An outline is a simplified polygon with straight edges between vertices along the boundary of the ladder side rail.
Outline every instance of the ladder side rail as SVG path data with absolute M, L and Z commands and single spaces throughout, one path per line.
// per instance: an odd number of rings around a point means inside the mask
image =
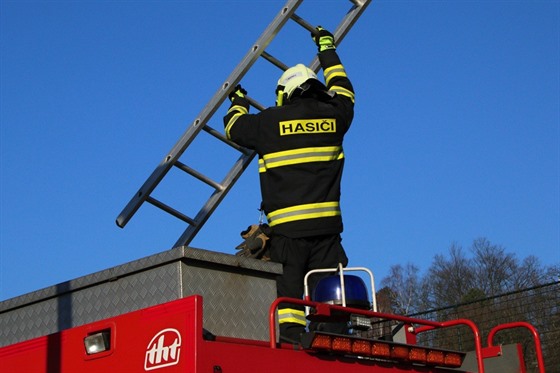
M 222 86 L 205 107 L 191 125 L 185 132 L 167 155 L 156 168 L 150 176 L 117 217 L 116 222 L 119 227 L 124 227 L 161 181 L 167 173 L 200 131 L 217 110 L 226 98 L 231 86 L 235 86 L 247 72 L 280 30 L 303 1 L 304 0 L 289 0 L 239 64 L 230 75 Z

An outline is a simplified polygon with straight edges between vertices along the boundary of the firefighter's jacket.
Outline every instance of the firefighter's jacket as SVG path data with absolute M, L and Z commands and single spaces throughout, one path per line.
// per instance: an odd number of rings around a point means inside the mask
M 256 151 L 259 157 L 259 170 L 262 199 L 262 207 L 275 234 L 296 238 L 340 233 L 343 229 L 340 205 L 340 186 L 344 163 L 343 138 L 353 120 L 354 90 L 335 50 L 327 50 L 319 54 L 326 85 L 331 95 L 328 99 L 321 99 L 300 97 L 294 98 L 286 105 L 268 108 L 257 114 L 249 114 L 249 101 L 243 97 L 236 97 L 224 119 L 226 136 L 237 144 Z

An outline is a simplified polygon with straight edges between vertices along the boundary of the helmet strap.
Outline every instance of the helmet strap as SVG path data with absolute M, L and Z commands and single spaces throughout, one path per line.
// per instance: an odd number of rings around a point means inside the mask
M 278 106 L 282 106 L 284 102 L 284 93 L 282 89 L 278 89 L 280 90 L 277 90 L 277 96 L 276 105 Z

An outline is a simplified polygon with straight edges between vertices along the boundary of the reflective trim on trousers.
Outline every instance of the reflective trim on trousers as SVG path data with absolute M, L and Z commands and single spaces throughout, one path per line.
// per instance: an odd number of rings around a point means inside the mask
M 305 326 L 307 325 L 307 320 L 306 320 L 304 311 L 288 308 L 278 309 L 278 320 L 279 324 L 288 323 L 296 323 Z

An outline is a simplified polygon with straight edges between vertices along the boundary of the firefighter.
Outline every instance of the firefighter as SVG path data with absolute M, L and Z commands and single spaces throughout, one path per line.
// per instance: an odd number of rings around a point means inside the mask
M 302 298 L 304 277 L 309 270 L 320 268 L 336 268 L 340 262 L 346 267 L 348 259 L 341 243 L 341 234 L 343 227 L 340 205 L 340 191 L 344 162 L 343 139 L 353 119 L 354 97 L 353 88 L 337 53 L 333 34 L 318 26 L 312 36 L 318 48 L 318 56 L 323 72 L 325 84 L 321 82 L 313 71 L 302 64 L 290 68 L 281 75 L 276 88 L 276 106 L 268 108 L 256 114 L 249 114 L 249 102 L 245 96 L 247 92 L 238 84 L 229 95 L 231 105 L 223 120 L 227 138 L 242 146 L 256 151 L 259 158 L 259 170 L 262 199 L 262 208 L 272 232 L 269 242 L 270 260 L 283 264 L 283 274 L 276 279 L 278 297 Z M 303 308 L 295 305 L 280 304 L 278 312 L 281 340 L 298 342 L 307 324 Z

